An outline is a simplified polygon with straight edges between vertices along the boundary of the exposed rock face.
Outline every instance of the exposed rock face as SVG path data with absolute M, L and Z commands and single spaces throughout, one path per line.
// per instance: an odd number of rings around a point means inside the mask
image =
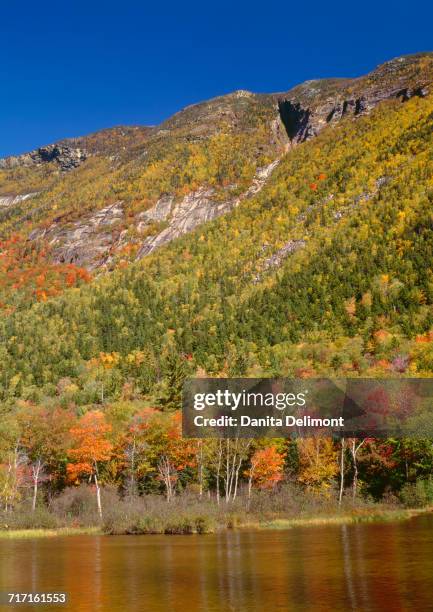
M 118 202 L 102 209 L 90 217 L 74 224 L 70 227 L 62 227 L 54 223 L 47 229 L 34 231 L 29 235 L 29 240 L 46 239 L 52 248 L 52 260 L 57 263 L 72 263 L 78 266 L 87 268 L 91 270 L 105 263 L 110 254 L 120 243 L 122 239 L 122 233 L 117 226 L 122 221 L 124 214 L 122 202 Z
M 289 240 L 285 245 L 272 255 L 266 259 L 263 263 L 263 270 L 265 271 L 274 268 L 279 267 L 285 258 L 292 254 L 298 250 L 305 247 L 306 241 L 301 239 L 299 240 Z
M 311 124 L 310 120 L 312 112 L 307 108 L 303 108 L 299 102 L 294 102 L 290 100 L 283 99 L 278 102 L 278 107 L 281 119 L 286 129 L 287 134 L 291 142 L 302 142 L 314 135 L 313 127 Z
M 125 216 L 122 202 L 117 202 L 100 210 L 96 213 L 70 225 L 64 223 L 64 219 L 58 218 L 46 229 L 35 229 L 29 236 L 30 240 L 44 239 L 52 247 L 51 260 L 57 263 L 71 263 L 91 270 L 109 265 L 116 252 L 127 244 L 126 238 L 127 230 L 122 229 Z M 163 195 L 152 208 L 139 214 L 135 219 L 137 231 L 142 233 L 153 223 L 163 223 L 167 226 L 157 233 L 144 239 L 137 256 L 138 260 L 151 253 L 157 248 L 190 231 L 202 224 L 232 210 L 243 200 L 257 193 L 263 186 L 279 160 L 277 160 L 269 165 L 258 170 L 248 190 L 236 198 L 221 202 L 211 199 L 215 193 L 213 189 L 203 187 L 185 196 L 180 202 L 176 202 L 173 195 Z
M 377 104 L 388 99 L 400 99 L 403 103 L 415 96 L 426 97 L 432 84 L 425 82 L 425 74 L 416 74 L 413 57 L 401 57 L 386 63 L 365 77 L 354 79 L 326 79 L 314 81 L 308 81 L 277 97 L 278 110 L 291 144 L 301 143 L 315 136 L 328 124 L 337 122 L 347 116 L 355 117 L 369 113 Z
M 317 106 L 304 106 L 299 102 L 289 99 L 281 99 L 278 103 L 279 112 L 291 143 L 298 143 L 303 142 L 317 135 L 327 124 L 337 122 L 346 116 L 357 116 L 367 114 L 379 103 L 387 99 L 397 98 L 407 102 L 412 96 L 424 97 L 428 92 L 426 87 L 412 89 L 408 88 L 393 90 L 386 90 L 372 93 L 355 99 L 351 98 L 341 100 L 332 98 Z
M 150 236 L 145 239 L 137 255 L 138 260 L 149 254 L 157 248 L 190 231 L 199 225 L 229 211 L 232 207 L 230 202 L 219 203 L 212 201 L 213 189 L 200 188 L 184 197 L 180 203 L 174 205 L 174 198 L 169 196 L 162 197 L 153 209 L 141 214 L 139 228 L 142 229 L 146 222 L 152 220 L 167 221 L 168 226 L 155 236 Z
M 265 259 L 263 261 L 260 266 L 260 272 L 254 276 L 253 282 L 256 283 L 260 281 L 262 277 L 262 274 L 273 269 L 280 267 L 284 260 L 290 255 L 305 247 L 306 241 L 302 239 L 292 239 L 285 243 L 281 248 Z M 266 252 L 270 245 L 268 244 L 264 244 L 261 252 Z
M 154 222 L 161 222 L 165 221 L 168 217 L 171 211 L 174 200 L 174 196 L 170 195 L 163 195 L 157 202 L 154 207 L 138 215 L 139 222 L 137 228 L 139 232 L 143 231 L 147 227 L 149 223 Z
M 18 156 L 12 156 L 0 160 L 0 169 L 9 169 L 20 166 L 27 166 L 40 165 L 46 163 L 55 162 L 63 172 L 69 171 L 79 166 L 89 155 L 87 152 L 79 148 L 73 148 L 67 145 L 54 144 L 35 149 L 37 150 Z
M 105 130 L 80 138 L 66 139 L 23 155 L 0 160 L 0 170 L 5 169 L 4 197 L 0 197 L 0 210 L 13 206 L 31 195 L 13 196 L 8 194 L 45 189 L 44 173 L 27 171 L 25 181 L 17 190 L 15 173 L 6 171 L 19 166 L 36 167 L 49 163 L 49 174 L 54 186 L 53 191 L 49 183 L 41 198 L 43 206 L 30 207 L 23 213 L 17 208 L 16 226 L 23 226 L 27 220 L 40 227 L 30 234 L 30 239 L 45 238 L 53 246 L 49 256 L 58 262 L 70 262 L 92 269 L 109 265 L 112 260 L 128 243 L 138 250 L 137 258 L 141 258 L 163 245 L 205 223 L 233 210 L 243 199 L 251 197 L 262 188 L 284 151 L 315 136 L 326 126 L 338 123 L 341 119 L 365 115 L 382 101 L 392 99 L 405 102 L 415 96 L 424 97 L 433 89 L 433 53 L 398 58 L 387 62 L 366 76 L 354 79 L 327 79 L 308 81 L 284 93 L 256 94 L 246 91 L 239 91 L 189 106 L 155 127 L 121 126 Z M 277 159 L 271 165 L 258 170 L 250 186 L 241 196 L 235 197 L 222 187 L 218 194 L 205 183 L 179 201 L 174 194 L 152 191 L 151 198 L 159 198 L 154 206 L 133 218 L 125 216 L 122 203 L 117 202 L 93 214 L 89 213 L 89 191 L 80 192 L 80 171 L 68 177 L 61 174 L 80 166 L 89 155 L 103 155 L 110 161 L 106 184 L 114 187 L 105 197 L 112 198 L 112 193 L 121 193 L 132 176 L 138 186 L 140 173 L 154 159 L 161 159 L 176 146 L 204 141 L 220 134 L 252 134 L 255 158 Z M 303 246 L 299 240 L 293 240 L 264 262 L 264 269 L 277 267 L 285 256 Z M 52 220 L 51 204 L 63 212 L 47 228 L 46 210 Z M 124 197 L 139 204 L 142 193 L 132 194 L 134 188 Z M 77 203 L 82 199 L 86 203 L 77 221 Z M 334 217 L 337 221 L 345 213 L 344 209 L 335 211 Z M 65 182 L 65 188 L 56 191 L 56 180 Z M 2 212 L 4 217 L 16 211 Z M 256 141 L 257 129 L 262 136 Z M 113 201 L 102 198 L 97 202 Z M 372 194 L 363 194 L 364 200 Z M 308 208 L 302 215 L 310 214 Z
M 32 197 L 36 196 L 39 192 L 30 193 L 21 195 L 4 196 L 0 196 L 0 208 L 8 208 L 15 205 L 20 203 Z
M 267 166 L 258 170 L 249 189 L 239 197 L 223 202 L 212 200 L 214 189 L 202 188 L 185 196 L 181 202 L 175 204 L 173 196 L 163 196 L 153 208 L 141 214 L 138 228 L 142 230 L 146 224 L 152 221 L 166 221 L 168 226 L 155 236 L 150 236 L 145 239 L 137 255 L 137 260 L 149 254 L 159 247 L 207 222 L 232 210 L 239 205 L 241 201 L 254 195 L 259 192 L 280 160 L 276 160 Z

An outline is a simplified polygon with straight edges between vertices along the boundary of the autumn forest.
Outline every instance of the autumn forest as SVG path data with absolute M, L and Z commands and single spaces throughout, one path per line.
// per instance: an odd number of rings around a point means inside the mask
M 427 507 L 433 503 L 433 448 L 432 439 L 330 439 L 191 440 L 181 437 L 181 401 L 183 382 L 190 377 L 362 377 L 367 378 L 432 377 L 433 362 L 433 98 L 429 88 L 433 78 L 433 55 L 424 54 L 388 63 L 360 80 L 311 82 L 284 94 L 261 95 L 239 92 L 182 110 L 157 128 L 119 128 L 59 143 L 56 149 L 25 158 L 6 158 L 0 166 L 0 529 L 102 526 L 106 533 L 198 533 L 273 520 L 343 515 L 355 520 Z

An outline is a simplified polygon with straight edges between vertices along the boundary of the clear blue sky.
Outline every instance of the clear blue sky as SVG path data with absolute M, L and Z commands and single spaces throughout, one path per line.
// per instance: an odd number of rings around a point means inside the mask
M 358 2 L 335 0 L 331 2 L 276 0 L 249 1 L 133 0 L 42 0 L 13 0 L 1 3 L 0 22 L 0 156 L 22 152 L 67 136 L 82 135 L 101 128 L 121 124 L 156 124 L 185 105 L 240 88 L 258 92 L 283 91 L 303 80 L 331 76 L 356 76 L 397 55 L 433 49 L 433 6 L 430 0 L 365 0 Z

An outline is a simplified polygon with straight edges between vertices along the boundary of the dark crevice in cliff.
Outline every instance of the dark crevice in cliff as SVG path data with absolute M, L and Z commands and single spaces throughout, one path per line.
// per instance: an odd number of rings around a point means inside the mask
M 308 109 L 304 109 L 299 103 L 294 103 L 289 100 L 282 100 L 278 102 L 278 108 L 281 120 L 285 128 L 287 134 L 290 140 L 295 140 L 299 142 L 306 140 L 308 133 L 310 116 L 310 112 Z

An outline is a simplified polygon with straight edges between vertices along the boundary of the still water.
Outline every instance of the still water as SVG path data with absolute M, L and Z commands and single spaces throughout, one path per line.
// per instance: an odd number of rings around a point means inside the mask
M 297 528 L 285 531 L 228 532 L 204 536 L 141 536 L 112 537 L 84 536 L 27 540 L 0 540 L 0 591 L 67 591 L 70 601 L 66 606 L 6 607 L 1 609 L 29 610 L 72 610 L 76 612 L 110 612 L 147 611 L 151 612 L 290 611 L 413 611 L 422 612 L 433 610 L 433 516 L 425 515 L 409 521 L 386 524 L 365 524 L 345 526 Z

